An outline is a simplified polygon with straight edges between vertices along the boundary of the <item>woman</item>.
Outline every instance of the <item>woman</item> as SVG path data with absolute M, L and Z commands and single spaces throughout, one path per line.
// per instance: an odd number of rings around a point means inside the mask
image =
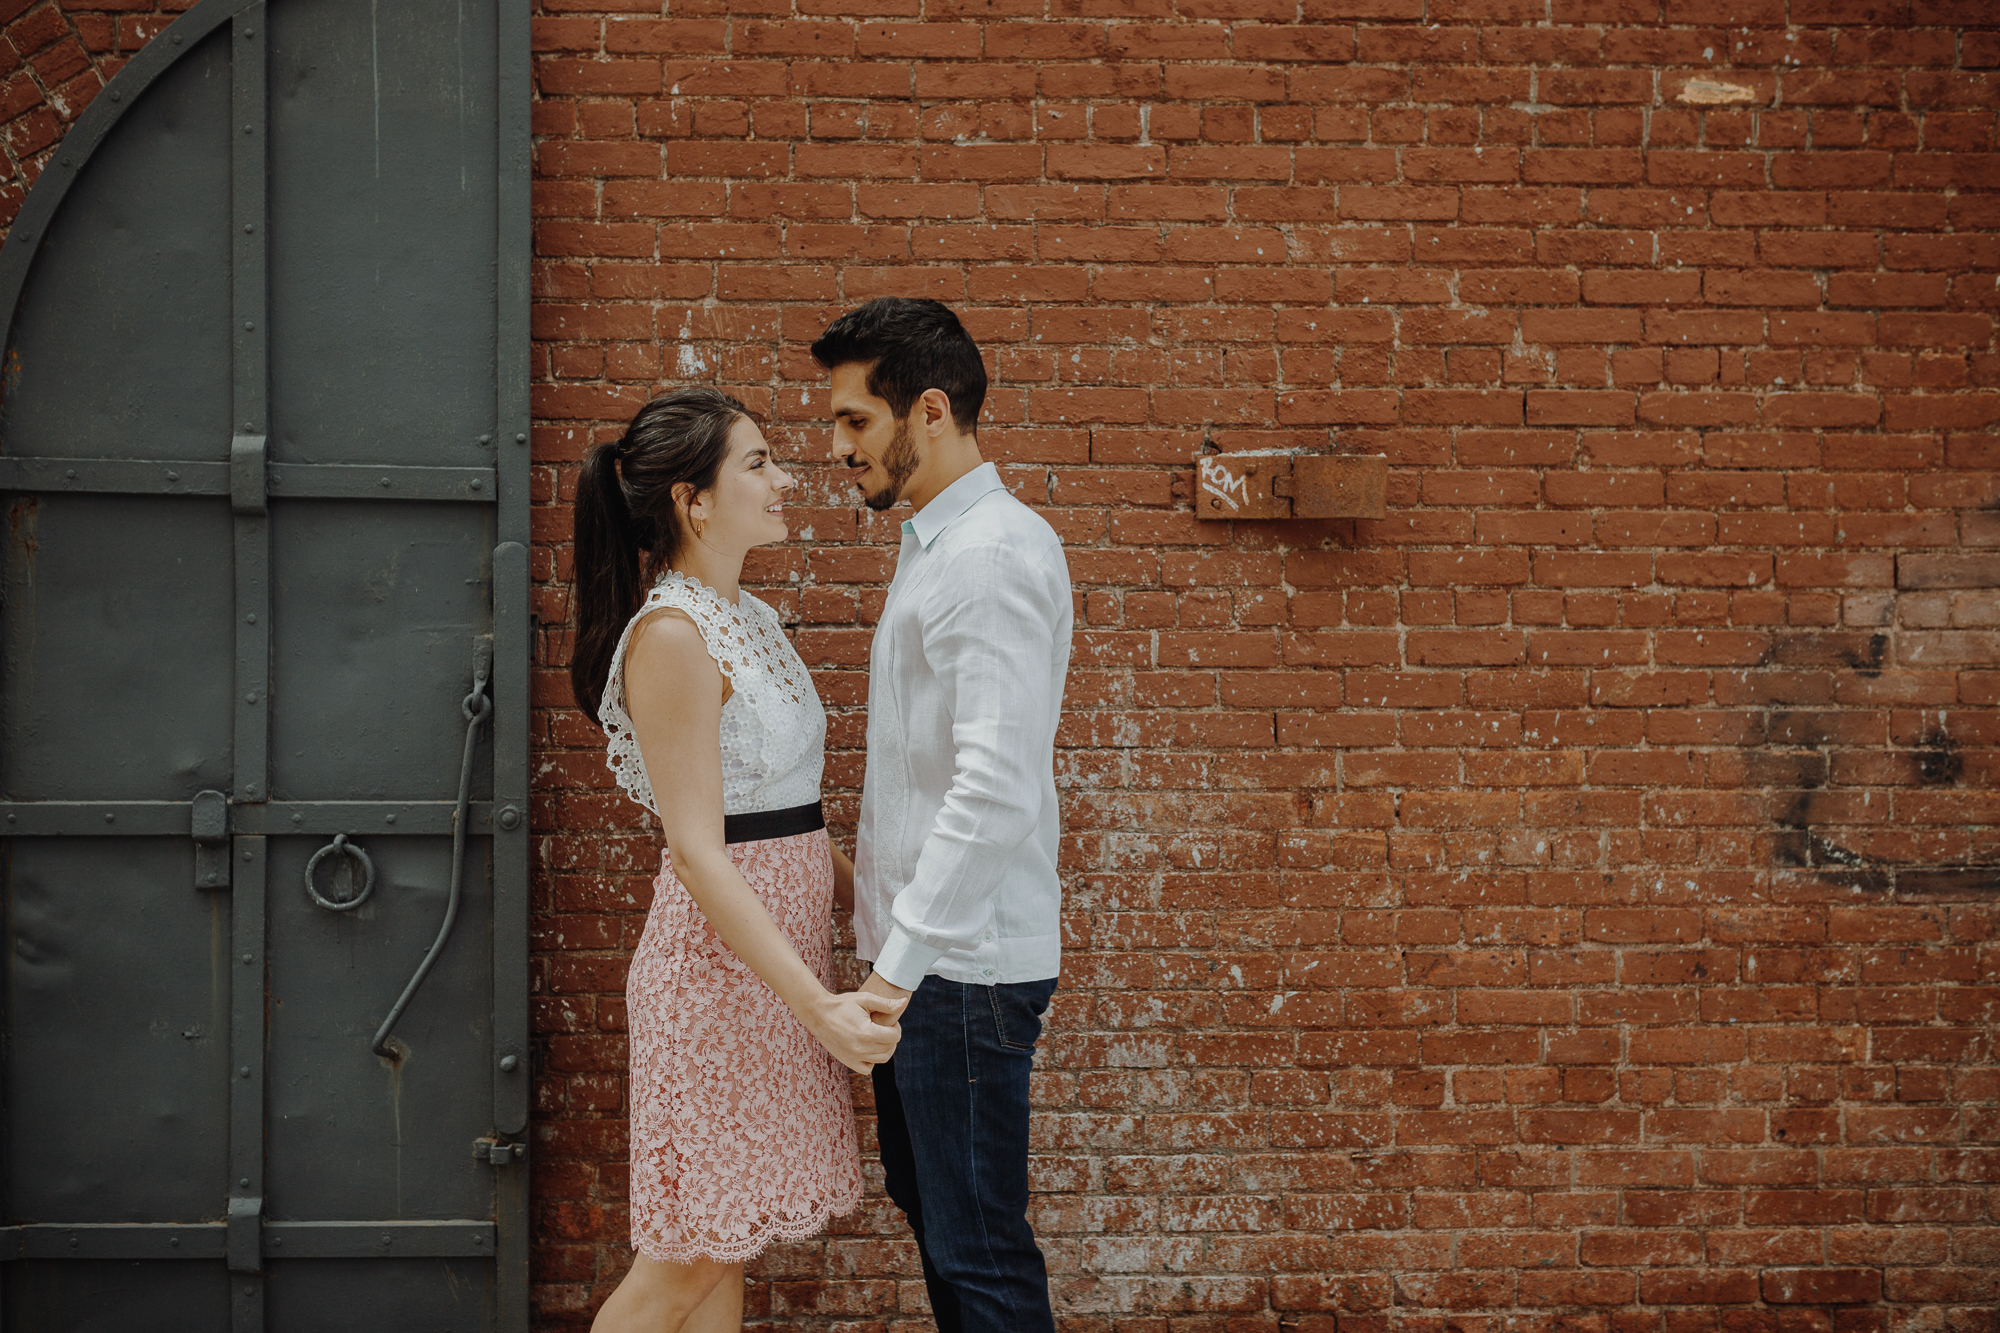
M 829 993 L 832 902 L 852 903 L 852 863 L 827 837 L 819 804 L 826 719 L 810 678 L 771 609 L 738 588 L 746 551 L 788 537 L 782 500 L 793 487 L 741 402 L 714 389 L 672 390 L 643 406 L 620 441 L 593 448 L 583 465 L 575 507 L 573 688 L 608 734 L 608 761 L 621 787 L 658 817 L 667 843 L 652 905 L 629 975 L 632 1269 L 596 1317 L 593 1333 L 713 1333 L 741 1328 L 742 1264 L 776 1239 L 808 1236 L 859 1201 L 861 1182 L 848 1082 L 839 1065 L 864 1073 L 893 1054 L 902 1004 L 859 992 Z

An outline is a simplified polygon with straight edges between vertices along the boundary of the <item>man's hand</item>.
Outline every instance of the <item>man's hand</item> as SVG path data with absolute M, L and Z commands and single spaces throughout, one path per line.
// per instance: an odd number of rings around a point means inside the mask
M 885 999 L 878 995 L 858 991 L 823 995 L 804 1011 L 796 1011 L 811 1033 L 846 1067 L 859 1074 L 868 1074 L 876 1064 L 887 1062 L 900 1038 L 898 1020 L 906 1002 Z
M 880 974 L 872 972 L 858 989 L 860 992 L 875 995 L 891 1000 L 906 1000 L 914 993 L 887 982 Z M 879 1025 L 895 1025 L 903 1007 L 899 1006 L 893 1013 L 875 1013 L 872 1020 Z

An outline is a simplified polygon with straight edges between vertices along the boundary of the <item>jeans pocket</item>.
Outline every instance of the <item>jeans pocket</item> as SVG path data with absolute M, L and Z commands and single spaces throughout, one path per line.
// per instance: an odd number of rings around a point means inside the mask
M 1041 1016 L 1046 1009 L 1054 987 L 1054 982 L 1026 982 L 986 987 L 995 1019 L 997 1039 L 1003 1048 L 1020 1051 L 1032 1051 L 1042 1031 Z

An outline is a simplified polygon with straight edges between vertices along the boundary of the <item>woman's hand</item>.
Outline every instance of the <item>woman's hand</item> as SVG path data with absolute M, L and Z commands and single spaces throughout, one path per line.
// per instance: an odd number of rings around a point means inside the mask
M 893 1000 L 859 991 L 823 995 L 798 1015 L 813 1035 L 847 1068 L 863 1075 L 891 1057 L 900 1038 L 900 1026 L 896 1021 L 909 1001 Z

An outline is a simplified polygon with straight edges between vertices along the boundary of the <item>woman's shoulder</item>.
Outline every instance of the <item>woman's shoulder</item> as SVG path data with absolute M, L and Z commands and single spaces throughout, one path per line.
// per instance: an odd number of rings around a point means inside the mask
M 706 641 L 700 627 L 688 609 L 669 600 L 654 603 L 649 600 L 634 617 L 630 635 L 630 646 L 635 649 L 644 644 L 652 647 L 699 644 Z

